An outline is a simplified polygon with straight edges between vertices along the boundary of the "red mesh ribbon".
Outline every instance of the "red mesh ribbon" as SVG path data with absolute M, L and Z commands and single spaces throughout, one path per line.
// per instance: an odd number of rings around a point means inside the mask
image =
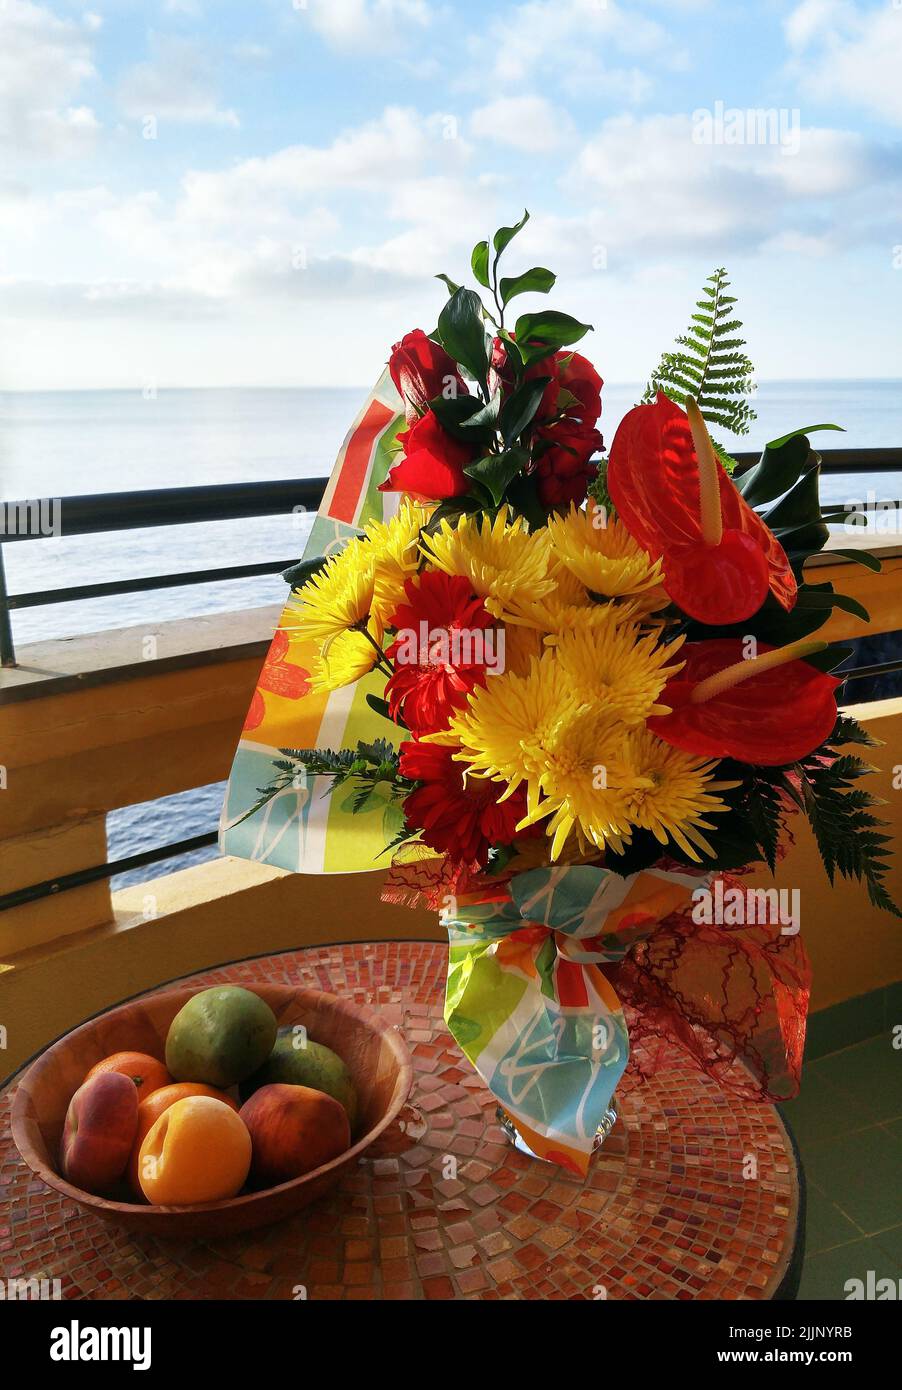
M 799 1087 L 810 986 L 810 965 L 799 935 L 783 934 L 774 925 L 710 925 L 693 922 L 690 908 L 670 915 L 619 964 L 604 969 L 625 1007 L 631 1043 L 631 1057 L 626 1079 L 645 1080 L 657 1070 L 666 1051 L 676 1044 L 722 1087 L 745 1100 L 779 1102 L 794 1097 Z M 724 877 L 725 892 L 733 880 Z

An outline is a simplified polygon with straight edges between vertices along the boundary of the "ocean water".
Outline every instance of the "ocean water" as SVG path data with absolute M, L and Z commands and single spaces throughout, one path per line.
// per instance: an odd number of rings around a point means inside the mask
M 0 393 L 0 500 L 78 495 L 160 487 L 328 476 L 345 433 L 366 395 L 366 388 L 300 389 L 161 390 L 150 399 L 134 391 Z M 3 547 L 10 593 L 257 561 L 294 559 L 303 549 L 311 518 L 297 514 L 249 520 L 183 525 L 81 537 L 54 537 Z M 829 422 L 843 425 L 847 433 L 813 435 L 820 448 L 902 446 L 902 380 L 763 382 L 753 401 L 759 417 L 746 438 L 721 440 L 738 449 L 754 449 L 795 428 Z M 277 575 L 28 609 L 12 615 L 16 644 L 283 601 L 287 590 Z M 110 858 L 117 858 L 215 828 L 223 788 L 217 784 L 110 814 Z M 824 478 L 823 500 L 902 498 L 902 472 L 865 476 Z M 609 442 L 621 417 L 638 400 L 642 387 L 630 383 L 605 385 L 601 426 Z M 211 850 L 134 872 L 115 882 L 140 881 L 216 854 Z

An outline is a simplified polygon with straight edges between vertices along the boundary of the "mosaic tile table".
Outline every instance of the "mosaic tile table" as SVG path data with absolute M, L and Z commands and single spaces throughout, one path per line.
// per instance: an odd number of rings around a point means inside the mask
M 493 1099 L 452 1042 L 441 1019 L 447 949 L 432 942 L 389 942 L 301 950 L 239 962 L 186 978 L 188 984 L 287 982 L 323 988 L 377 1007 L 402 1029 L 415 1060 L 415 1083 L 402 1117 L 332 1196 L 280 1226 L 208 1243 L 180 1244 L 132 1236 L 96 1220 L 38 1182 L 18 1157 L 7 1126 L 11 1086 L 0 1099 L 0 1277 L 59 1277 L 66 1298 L 397 1299 L 765 1299 L 782 1296 L 798 1241 L 799 1182 L 791 1142 L 774 1109 L 736 1102 L 674 1054 L 665 1071 L 621 1101 L 621 1117 L 584 1181 L 515 1152 L 495 1123 Z M 751 1162 L 758 1176 L 743 1177 Z

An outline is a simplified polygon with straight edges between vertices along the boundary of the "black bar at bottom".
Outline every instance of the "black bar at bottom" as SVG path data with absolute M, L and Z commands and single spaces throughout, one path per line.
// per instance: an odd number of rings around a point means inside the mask
M 212 831 L 182 841 L 148 850 L 119 860 L 80 870 L 16 890 L 0 897 L 0 911 L 7 910 L 106 878 L 215 844 L 218 840 L 218 831 Z

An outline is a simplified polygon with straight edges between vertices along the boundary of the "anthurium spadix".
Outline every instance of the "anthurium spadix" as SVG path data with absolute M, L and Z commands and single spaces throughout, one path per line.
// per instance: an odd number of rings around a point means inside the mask
M 672 709 L 669 714 L 648 719 L 648 728 L 671 745 L 696 755 L 732 759 L 759 766 L 782 766 L 805 757 L 830 737 L 838 715 L 834 692 L 840 681 L 809 664 L 803 659 L 825 649 L 828 643 L 808 639 L 777 649 L 759 643 L 757 656 L 747 658 L 741 638 L 725 638 L 685 644 L 679 654 L 685 666 L 667 685 L 659 698 Z
M 606 484 L 617 512 L 636 542 L 654 558 L 663 560 L 665 592 L 682 611 L 698 621 L 715 626 L 730 625 L 755 615 L 770 592 L 787 612 L 795 603 L 798 589 L 788 559 L 781 545 L 755 511 L 745 502 L 718 459 L 696 402 L 688 397 L 686 412 L 660 392 L 654 403 L 637 406 L 624 417 L 612 442 Z

